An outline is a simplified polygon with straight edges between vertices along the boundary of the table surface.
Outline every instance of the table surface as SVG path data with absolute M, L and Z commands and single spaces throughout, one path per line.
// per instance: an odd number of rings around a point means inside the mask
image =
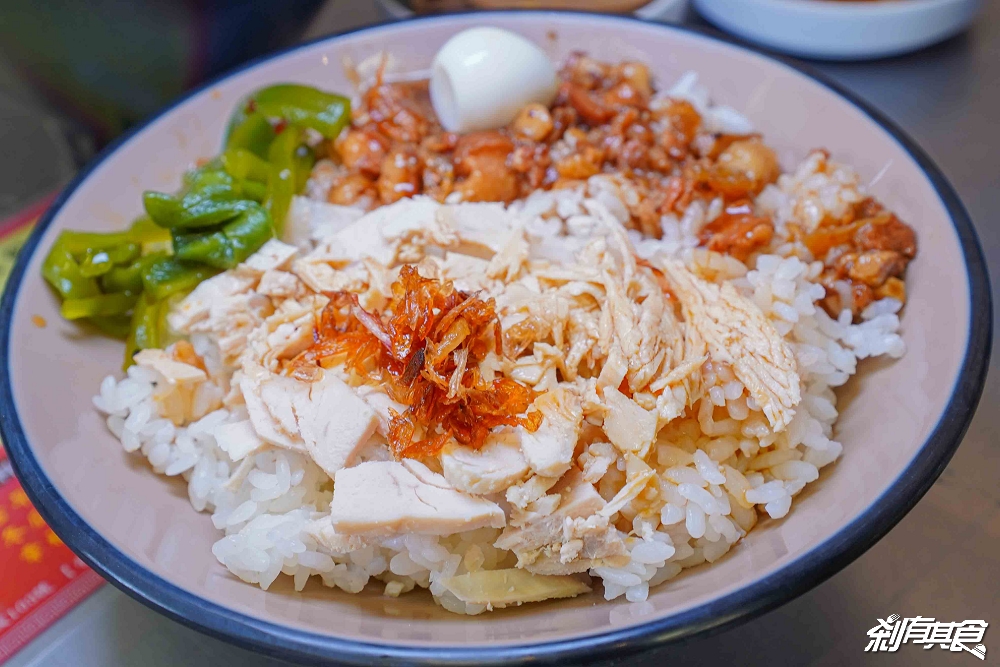
M 848 664 L 971 665 L 972 656 L 904 645 L 896 654 L 863 654 L 867 630 L 891 613 L 956 621 L 971 619 L 997 620 L 1000 609 L 1000 484 L 1000 450 L 996 438 L 1000 429 L 1000 362 L 995 354 L 979 410 L 964 441 L 940 479 L 901 523 L 862 557 L 817 588 L 778 609 L 734 629 L 614 663 L 628 666 L 664 665 L 677 660 L 688 666 L 726 663 L 830 666 Z M 971 31 L 927 50 L 901 57 L 869 63 L 813 65 L 872 103 L 893 119 L 931 155 L 957 189 L 976 225 L 996 283 L 1000 275 L 1000 113 L 1000 2 L 989 2 Z M 48 630 L 8 663 L 9 667 L 101 666 L 192 667 L 239 664 L 243 667 L 259 667 L 286 664 L 224 644 L 164 618 L 107 585 Z M 374 6 L 354 0 L 329 2 L 314 22 L 307 37 L 318 36 L 377 20 Z M 1000 664 L 1000 640 L 995 629 L 986 634 L 987 664 Z

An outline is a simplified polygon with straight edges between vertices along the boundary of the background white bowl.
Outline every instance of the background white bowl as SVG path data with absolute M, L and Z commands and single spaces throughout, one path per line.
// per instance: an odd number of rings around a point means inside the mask
M 933 44 L 959 33 L 969 25 L 980 8 L 981 0 L 889 0 L 882 2 L 838 2 L 830 0 L 693 0 L 696 10 L 706 19 L 722 29 L 748 40 L 776 50 L 794 55 L 828 60 L 850 60 L 869 59 L 901 54 Z
M 640 19 L 662 22 L 679 22 L 684 18 L 688 4 L 688 0 L 652 0 L 632 13 Z M 413 17 L 415 12 L 398 0 L 377 0 L 377 5 L 383 17 L 387 19 L 398 20 Z

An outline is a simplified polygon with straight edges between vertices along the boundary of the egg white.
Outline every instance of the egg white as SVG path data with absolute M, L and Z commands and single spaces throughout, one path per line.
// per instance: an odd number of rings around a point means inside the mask
M 556 95 L 558 85 L 554 66 L 544 52 L 529 40 L 509 31 L 488 27 L 478 27 L 463 31 L 447 41 L 438 52 L 432 64 L 430 84 L 431 101 L 444 129 L 455 132 L 466 132 L 499 128 L 513 121 L 519 110 L 529 103 L 550 104 Z

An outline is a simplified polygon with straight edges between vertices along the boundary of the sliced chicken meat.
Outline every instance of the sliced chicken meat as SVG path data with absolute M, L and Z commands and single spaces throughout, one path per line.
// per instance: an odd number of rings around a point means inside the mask
M 238 269 L 227 271 L 202 282 L 173 309 L 168 316 L 168 322 L 174 330 L 188 334 L 194 324 L 209 317 L 211 307 L 230 297 L 247 292 L 257 283 L 259 276 L 256 271 Z
M 250 256 L 242 266 L 262 274 L 267 271 L 286 268 L 298 253 L 298 248 L 275 239 L 269 239 L 257 252 Z
M 521 452 L 520 441 L 517 431 L 510 430 L 492 434 L 488 439 L 485 446 L 476 450 L 455 443 L 445 449 L 440 456 L 444 477 L 456 488 L 472 494 L 481 495 L 494 493 L 505 490 L 525 477 L 529 469 L 524 457 Z
M 225 423 L 214 428 L 211 432 L 220 448 L 225 451 L 232 461 L 236 462 L 240 461 L 264 448 L 267 444 L 257 434 L 249 420 L 244 420 L 237 422 Z
M 149 368 L 158 372 L 171 384 L 192 384 L 205 381 L 208 377 L 205 371 L 195 366 L 174 360 L 168 353 L 160 349 L 145 349 L 136 353 L 133 358 L 134 362 L 139 366 Z
M 614 387 L 607 386 L 602 391 L 607 410 L 603 427 L 608 438 L 621 452 L 638 452 L 645 455 L 656 436 L 657 419 L 656 414 L 644 409 Z
M 366 213 L 363 209 L 351 206 L 342 206 L 314 200 L 306 197 L 294 196 L 286 218 L 284 238 L 304 251 L 310 250 L 313 242 L 321 242 L 357 221 Z
M 478 291 L 486 286 L 486 276 L 489 262 L 478 257 L 452 252 L 448 252 L 440 265 L 441 273 L 443 278 L 454 282 L 456 288 L 465 291 Z
M 534 433 L 520 428 L 521 447 L 528 464 L 536 474 L 549 477 L 558 477 L 570 468 L 580 431 L 583 416 L 581 402 L 578 396 L 565 388 L 555 388 L 543 394 L 534 402 L 533 407 L 542 413 L 543 419 L 541 426 Z
M 294 274 L 283 270 L 274 269 L 264 272 L 257 287 L 257 292 L 273 299 L 287 299 L 301 295 L 303 291 L 303 284 Z
M 438 212 L 438 221 L 446 229 L 454 234 L 458 242 L 452 249 L 456 252 L 489 260 L 506 245 L 513 229 L 513 217 L 507 212 L 502 204 L 492 203 L 467 203 L 459 205 L 442 206 Z
M 309 382 L 261 371 L 256 378 L 252 374 L 244 375 L 240 383 L 253 429 L 257 436 L 265 442 L 288 449 L 308 453 L 319 466 L 332 477 L 344 466 L 353 463 L 356 455 L 367 443 L 378 425 L 377 416 L 365 401 L 332 372 L 323 372 L 319 379 Z
M 364 536 L 340 534 L 333 527 L 330 516 L 326 515 L 310 522 L 305 528 L 305 532 L 322 546 L 334 553 L 345 554 L 355 550 L 363 548 L 373 540 Z
M 505 517 L 501 508 L 495 503 L 463 493 L 450 485 L 444 477 L 433 472 L 421 463 L 411 460 L 401 461 L 371 461 L 338 471 L 335 476 L 334 495 L 330 508 L 330 524 L 337 533 L 348 535 L 391 535 L 413 533 L 447 535 L 485 527 L 502 528 L 505 524 Z
M 441 205 L 427 197 L 403 198 L 394 204 L 376 209 L 330 237 L 306 258 L 323 260 L 341 264 L 358 261 L 368 256 L 384 265 L 391 265 L 396 257 L 396 241 L 417 230 L 434 227 L 436 214 Z
M 354 388 L 355 393 L 363 399 L 374 412 L 378 420 L 377 431 L 384 437 L 388 437 L 389 428 L 392 412 L 400 414 L 406 410 L 406 406 L 394 400 L 380 388 L 364 385 Z
M 325 372 L 320 380 L 308 383 L 308 396 L 296 392 L 293 407 L 300 432 L 311 457 L 332 478 L 341 469 L 354 463 L 357 454 L 365 446 L 376 429 L 378 422 L 376 414 L 362 398 L 331 372 Z
M 307 384 L 291 378 L 272 374 L 261 370 L 257 376 L 246 374 L 242 377 L 239 384 L 253 428 L 259 438 L 270 444 L 283 448 L 304 453 L 308 452 L 300 434 L 293 407 L 295 400 L 308 400 L 309 388 Z
M 151 369 L 159 373 L 165 380 L 154 392 L 154 396 L 160 416 L 170 419 L 175 425 L 181 425 L 188 421 L 199 418 L 221 405 L 222 393 L 211 383 L 206 382 L 208 375 L 202 368 L 178 361 L 165 351 L 158 349 L 139 350 L 132 358 L 138 366 Z M 195 397 L 200 392 L 202 400 L 197 402 L 199 412 L 195 413 L 196 405 Z M 216 392 L 214 396 L 205 394 L 205 390 Z

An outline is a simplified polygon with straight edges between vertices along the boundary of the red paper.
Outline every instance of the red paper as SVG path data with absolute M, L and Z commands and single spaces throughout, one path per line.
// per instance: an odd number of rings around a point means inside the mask
M 102 584 L 104 580 L 91 570 L 63 544 L 32 506 L 12 471 L 4 450 L 0 447 L 0 663 L 5 661 Z M 37 217 L 44 209 L 37 206 L 0 224 L 0 250 L 13 255 Z M 0 288 L 6 279 L 5 267 L 0 262 Z
M 44 522 L 13 475 L 4 452 L 0 450 L 0 581 L 0 662 L 4 661 L 102 584 L 103 580 L 70 551 Z

